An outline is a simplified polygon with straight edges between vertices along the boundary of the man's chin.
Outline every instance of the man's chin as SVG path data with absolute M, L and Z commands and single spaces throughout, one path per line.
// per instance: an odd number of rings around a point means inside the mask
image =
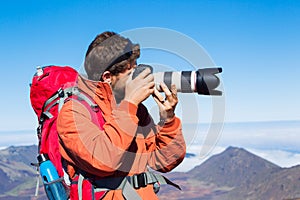
M 125 95 L 121 94 L 116 94 L 115 92 L 114 96 L 116 100 L 117 103 L 119 103 L 124 99 Z

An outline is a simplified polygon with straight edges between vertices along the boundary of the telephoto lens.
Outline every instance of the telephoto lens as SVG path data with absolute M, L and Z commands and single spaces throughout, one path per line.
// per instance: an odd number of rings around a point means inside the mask
M 222 72 L 222 68 L 220 67 L 215 68 L 209 68 L 199 69 L 196 71 L 179 71 L 171 72 L 173 71 L 165 72 L 159 72 L 153 73 L 155 84 L 156 82 L 156 89 L 161 92 L 162 91 L 160 87 L 159 83 L 164 82 L 170 89 L 173 83 L 176 87 L 178 92 L 185 93 L 197 93 L 200 95 L 215 95 L 219 96 L 222 95 L 222 91 L 216 90 L 220 83 L 220 79 L 215 75 Z M 146 68 L 150 68 L 152 73 L 153 69 L 152 66 L 144 64 L 139 64 L 135 70 L 133 74 L 133 78 L 137 76 L 140 73 Z

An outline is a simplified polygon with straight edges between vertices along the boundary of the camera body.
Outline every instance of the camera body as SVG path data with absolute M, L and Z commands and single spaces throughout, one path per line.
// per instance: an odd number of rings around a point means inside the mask
M 161 91 L 159 83 L 163 82 L 170 88 L 173 83 L 176 87 L 178 92 L 185 93 L 196 93 L 196 92 L 200 95 L 214 95 L 218 96 L 222 95 L 222 91 L 216 90 L 220 83 L 220 79 L 215 75 L 222 72 L 222 68 L 218 67 L 216 68 L 209 68 L 199 69 L 196 71 L 183 71 L 171 72 L 173 71 L 165 72 L 161 72 L 153 73 L 154 79 L 155 84 L 156 82 L 156 90 Z M 152 66 L 143 64 L 139 64 L 133 73 L 133 79 L 140 73 L 145 69 L 148 68 L 153 72 Z

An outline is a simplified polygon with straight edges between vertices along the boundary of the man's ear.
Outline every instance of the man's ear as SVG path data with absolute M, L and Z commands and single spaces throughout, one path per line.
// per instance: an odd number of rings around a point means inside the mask
M 110 72 L 109 71 L 105 71 L 102 75 L 102 79 L 105 83 L 106 82 L 110 84 L 112 80 L 111 81 L 112 76 Z

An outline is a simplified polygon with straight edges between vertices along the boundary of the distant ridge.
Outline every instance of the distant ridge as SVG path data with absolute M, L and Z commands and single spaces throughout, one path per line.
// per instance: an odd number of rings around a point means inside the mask
M 0 160 L 6 160 L 10 161 L 21 162 L 29 164 L 32 162 L 34 162 L 36 160 L 37 152 L 37 145 L 31 145 L 29 146 L 11 146 L 7 148 L 1 150 L 0 156 Z

